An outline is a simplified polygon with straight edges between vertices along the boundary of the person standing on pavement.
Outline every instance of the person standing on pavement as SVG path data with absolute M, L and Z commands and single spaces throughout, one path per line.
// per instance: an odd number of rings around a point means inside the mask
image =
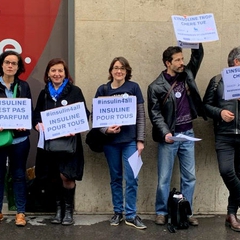
M 218 75 L 211 79 L 206 90 L 203 100 L 207 116 L 213 119 L 215 138 L 215 148 L 217 156 L 219 171 L 222 178 L 229 192 L 227 211 L 227 216 L 225 222 L 226 226 L 229 226 L 232 230 L 240 232 L 240 221 L 237 217 L 237 212 L 240 205 L 240 129 L 240 99 L 227 100 L 223 100 L 224 86 L 222 78 Z M 228 56 L 228 66 L 233 67 L 240 66 L 240 46 L 231 50 Z
M 75 181 L 81 181 L 82 179 L 84 167 L 84 158 L 82 142 L 80 133 L 70 134 L 70 136 L 76 136 L 77 146 L 77 151 L 73 154 L 65 152 L 55 152 L 47 151 L 37 147 L 36 166 L 36 177 L 45 175 L 49 181 L 49 184 L 55 185 L 54 189 L 56 197 L 56 214 L 50 222 L 54 224 L 71 225 L 74 223 L 73 215 L 74 207 L 74 200 L 76 185 Z M 84 103 L 86 113 L 88 118 L 90 113 L 87 108 L 84 96 L 81 89 L 77 86 L 73 84 L 73 80 L 70 75 L 68 67 L 65 61 L 61 58 L 53 58 L 48 63 L 44 75 L 44 79 L 45 87 L 41 91 L 38 97 L 33 117 L 33 124 L 36 130 L 40 133 L 40 128 L 44 130 L 44 126 L 42 122 L 41 113 L 43 111 L 75 103 L 82 102 Z
M 6 162 L 8 156 L 9 162 L 9 167 L 10 173 L 13 179 L 13 188 L 17 213 L 15 219 L 15 224 L 18 226 L 25 226 L 26 224 L 25 214 L 26 202 L 26 165 L 29 152 L 30 148 L 30 143 L 29 139 L 30 131 L 23 128 L 13 129 L 14 137 L 12 144 L 8 146 L 4 147 L 0 147 L 0 221 L 3 220 L 3 216 L 2 212 L 4 192 L 4 184 L 6 172 Z M 31 99 L 31 93 L 30 88 L 27 82 L 19 79 L 20 74 L 24 73 L 25 69 L 24 62 L 21 56 L 16 52 L 11 50 L 3 52 L 0 56 L 0 98 L 12 98 L 13 96 L 14 87 L 17 85 L 17 93 L 16 98 L 26 98 Z M 2 127 L 0 127 L 0 131 L 4 131 Z
M 114 125 L 107 128 L 101 128 L 100 131 L 112 137 L 108 144 L 104 145 L 104 153 L 106 157 L 110 171 L 112 199 L 114 214 L 110 221 L 110 225 L 114 226 L 118 226 L 123 219 L 123 211 L 125 211 L 125 224 L 141 229 L 145 229 L 147 228 L 144 224 L 141 219 L 136 213 L 137 192 L 138 186 L 138 178 L 135 178 L 133 171 L 128 161 L 129 157 L 138 150 L 140 156 L 144 148 L 145 130 L 145 118 L 144 101 L 140 87 L 136 82 L 130 81 L 132 74 L 132 69 L 127 60 L 123 57 L 115 57 L 112 61 L 109 68 L 109 81 L 107 84 L 107 91 L 104 90 L 104 85 L 99 86 L 95 95 L 95 98 L 102 96 L 136 96 L 137 100 L 137 113 L 136 124 L 124 126 Z M 123 172 L 126 183 L 125 194 L 123 192 Z M 124 195 L 125 195 L 125 202 L 124 199 Z
M 181 48 L 177 46 L 168 47 L 163 53 L 163 62 L 166 68 L 148 87 L 147 93 L 148 95 L 148 111 L 151 122 L 153 126 L 152 133 L 153 140 L 158 142 L 158 183 L 157 187 L 155 208 L 156 212 L 156 216 L 155 223 L 161 225 L 166 223 L 168 212 L 168 200 L 174 163 L 176 155 L 178 156 L 180 168 L 180 173 L 181 183 L 180 190 L 190 203 L 192 209 L 196 178 L 195 173 L 195 163 L 194 142 L 190 141 L 180 142 L 171 140 L 171 137 L 180 133 L 194 138 L 193 125 L 192 121 L 198 116 L 202 116 L 206 120 L 202 102 L 195 80 L 195 78 L 200 67 L 204 53 L 202 44 L 200 42 L 199 49 L 192 49 L 189 63 L 185 67 L 183 54 Z M 192 216 L 188 216 L 189 225 L 198 226 L 198 220 Z

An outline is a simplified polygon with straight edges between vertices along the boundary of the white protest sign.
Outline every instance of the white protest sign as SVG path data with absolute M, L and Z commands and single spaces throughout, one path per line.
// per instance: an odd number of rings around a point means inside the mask
M 32 111 L 31 104 L 31 99 L 23 98 L 0 98 L 0 126 L 4 129 L 15 129 L 20 128 L 31 129 L 32 127 L 32 118 L 31 109 Z
M 84 103 L 82 102 L 78 102 L 80 103 L 76 103 L 65 106 L 52 109 L 41 112 L 41 116 L 44 127 L 44 130 L 45 140 L 57 138 L 68 135 L 68 134 L 72 133 L 76 133 L 83 132 L 89 130 L 89 127 L 87 118 Z
M 94 98 L 93 101 L 93 120 L 92 118 L 93 124 L 93 128 L 102 127 L 106 127 L 114 125 L 132 125 L 136 124 L 136 96 L 131 96 L 123 97 L 125 96 L 121 96 L 119 97 L 106 97 Z
M 223 96 L 225 100 L 228 100 L 240 98 L 240 66 L 238 67 L 223 68 L 222 75 L 224 86 L 224 92 Z
M 172 20 L 176 37 L 177 40 L 179 41 L 192 43 L 196 43 L 214 41 L 219 40 L 219 39 L 215 22 L 213 13 L 209 13 L 207 14 L 196 15 L 190 16 L 186 16 L 186 17 L 178 15 L 174 15 L 172 16 Z

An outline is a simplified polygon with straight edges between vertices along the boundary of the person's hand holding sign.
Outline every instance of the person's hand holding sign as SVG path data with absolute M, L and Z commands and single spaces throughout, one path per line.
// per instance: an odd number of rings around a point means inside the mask
M 113 125 L 113 126 L 108 127 L 106 131 L 107 134 L 116 134 L 120 132 L 121 130 L 121 126 L 117 125 Z

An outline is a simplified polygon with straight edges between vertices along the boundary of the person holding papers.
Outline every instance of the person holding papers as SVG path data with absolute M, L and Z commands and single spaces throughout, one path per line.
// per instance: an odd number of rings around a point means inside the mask
M 166 68 L 148 87 L 147 93 L 148 95 L 148 111 L 151 122 L 153 126 L 152 132 L 153 140 L 158 142 L 158 183 L 157 187 L 155 208 L 156 212 L 155 224 L 162 225 L 166 223 L 168 212 L 168 200 L 174 163 L 176 155 L 178 156 L 180 168 L 180 174 L 181 182 L 180 190 L 190 203 L 192 209 L 192 203 L 196 180 L 195 169 L 194 141 L 174 141 L 171 137 L 176 136 L 181 133 L 189 137 L 194 137 L 192 121 L 198 116 L 202 116 L 206 119 L 204 112 L 203 106 L 195 80 L 198 71 L 204 55 L 202 44 L 200 42 L 199 49 L 192 49 L 189 63 L 185 67 L 183 54 L 181 48 L 177 46 L 168 47 L 163 53 L 163 62 Z M 188 218 L 189 224 L 196 226 L 199 224 L 197 219 L 190 216 Z
M 240 150 L 240 99 L 223 100 L 224 86 L 222 78 L 218 75 L 211 79 L 205 93 L 203 100 L 206 112 L 209 117 L 213 119 L 214 124 L 215 142 L 215 148 L 217 155 L 218 163 L 220 174 L 229 192 L 226 222 L 226 226 L 229 226 L 232 230 L 240 232 L 240 219 L 237 218 L 237 212 L 240 205 Z M 235 67 L 240 66 L 240 46 L 231 50 L 228 56 L 228 67 Z
M 18 128 L 13 130 L 14 136 L 12 144 L 8 146 L 4 147 L 0 147 L 0 222 L 3 218 L 2 209 L 3 205 L 4 189 L 4 183 L 6 172 L 6 162 L 8 157 L 9 163 L 9 168 L 11 175 L 13 179 L 13 188 L 17 212 L 15 220 L 15 224 L 18 226 L 25 226 L 26 224 L 25 216 L 26 196 L 26 164 L 30 148 L 30 144 L 29 137 L 30 131 L 26 129 L 22 128 Z M 14 87 L 17 86 L 17 91 L 16 98 L 26 98 L 31 99 L 31 92 L 29 86 L 27 82 L 19 79 L 20 74 L 25 72 L 25 68 L 24 63 L 21 56 L 14 51 L 4 51 L 0 56 L 0 98 L 13 98 Z M 4 130 L 0 125 L 0 131 Z
M 115 125 L 99 129 L 104 133 L 111 136 L 111 140 L 108 144 L 104 145 L 104 153 L 106 157 L 110 171 L 112 199 L 114 214 L 110 221 L 110 225 L 115 226 L 119 225 L 123 218 L 123 212 L 125 212 L 125 224 L 141 229 L 146 229 L 146 227 L 136 213 L 137 192 L 138 184 L 138 177 L 134 178 L 134 173 L 128 161 L 131 156 L 137 151 L 139 156 L 144 148 L 145 130 L 145 121 L 144 100 L 139 86 L 136 82 L 130 81 L 131 77 L 132 69 L 130 66 L 128 61 L 123 57 L 115 57 L 112 61 L 109 68 L 109 80 L 106 91 L 104 89 L 105 84 L 101 85 L 97 90 L 95 97 L 96 98 L 103 96 L 119 96 L 126 98 L 129 96 L 136 96 L 137 100 L 137 110 L 136 125 L 127 125 L 123 126 Z M 125 194 L 123 192 L 123 171 L 124 173 L 124 178 L 126 182 L 126 187 Z M 125 208 L 124 205 L 124 197 L 125 196 Z
M 49 184 L 54 183 L 55 185 L 54 189 L 56 196 L 56 214 L 51 223 L 55 224 L 70 225 L 74 223 L 73 216 L 75 189 L 75 180 L 82 181 L 84 162 L 83 147 L 80 133 L 77 133 L 77 149 L 75 153 L 71 154 L 63 152 L 52 152 L 39 148 L 37 149 L 36 164 L 36 177 L 42 177 L 46 175 L 46 178 L 50 180 Z M 84 104 L 87 117 L 89 116 L 89 112 L 86 106 L 85 100 L 81 89 L 73 84 L 73 80 L 70 75 L 69 70 L 64 60 L 60 58 L 55 58 L 50 60 L 46 68 L 44 75 L 45 88 L 40 92 L 34 112 L 33 123 L 37 131 L 44 131 L 44 128 L 41 117 L 41 112 L 47 110 L 79 102 L 83 102 Z M 74 133 L 69 135 L 75 135 Z

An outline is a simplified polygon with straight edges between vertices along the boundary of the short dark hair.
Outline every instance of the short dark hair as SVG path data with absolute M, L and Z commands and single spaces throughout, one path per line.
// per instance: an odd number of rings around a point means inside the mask
M 119 56 L 121 57 L 115 57 L 112 61 L 109 68 L 109 74 L 108 79 L 112 81 L 113 81 L 113 77 L 111 73 L 114 65 L 118 60 L 123 66 L 126 70 L 126 75 L 125 80 L 127 81 L 131 79 L 132 75 L 131 76 L 132 70 L 132 69 L 129 63 L 126 58 Z
M 62 64 L 64 68 L 65 74 L 65 79 L 66 77 L 69 81 L 69 82 L 73 83 L 73 80 L 70 75 L 68 66 L 67 65 L 65 61 L 61 58 L 53 58 L 55 59 L 51 59 L 48 64 L 45 71 L 44 76 L 44 81 L 46 84 L 49 80 L 48 73 L 51 67 L 58 64 Z
M 4 74 L 2 66 L 4 61 L 6 57 L 10 55 L 14 55 L 17 56 L 18 60 L 18 69 L 15 75 L 17 77 L 21 74 L 25 72 L 25 69 L 24 62 L 20 54 L 12 50 L 7 50 L 9 51 L 4 51 L 0 56 L 0 76 L 3 76 Z
M 172 56 L 177 53 L 181 53 L 182 52 L 182 48 L 178 46 L 171 46 L 169 47 L 164 51 L 162 56 L 162 60 L 165 66 L 167 67 L 166 62 L 166 61 L 171 62 L 173 60 Z
M 234 65 L 234 60 L 236 59 L 240 60 L 240 46 L 238 47 L 236 47 L 231 50 L 228 56 L 228 65 L 229 67 L 233 67 Z

